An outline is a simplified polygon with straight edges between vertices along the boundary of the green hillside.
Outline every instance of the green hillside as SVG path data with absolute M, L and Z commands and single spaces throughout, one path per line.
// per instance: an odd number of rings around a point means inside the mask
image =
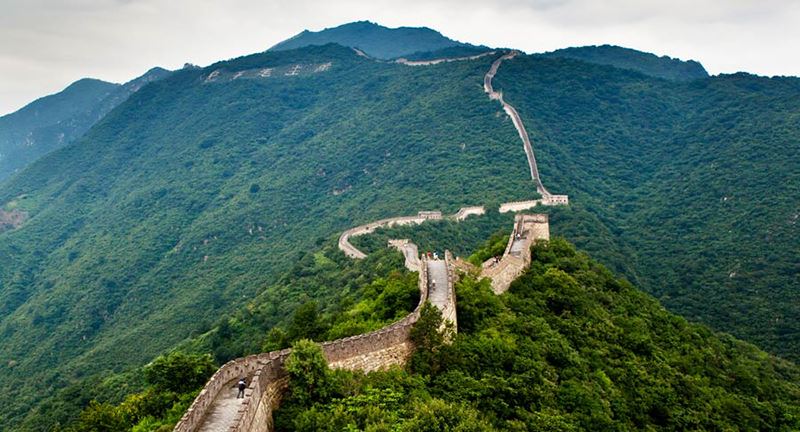
M 256 296 L 277 306 L 260 319 L 264 329 L 288 318 L 297 299 L 282 303 L 287 292 L 267 290 L 318 246 L 345 228 L 376 219 L 432 208 L 451 212 L 462 206 L 533 198 L 535 194 L 518 136 L 507 116 L 483 93 L 482 82 L 492 57 L 417 68 L 375 61 L 341 46 L 329 45 L 257 54 L 196 69 L 184 69 L 142 88 L 101 120 L 84 137 L 36 162 L 0 186 L 0 209 L 24 211 L 28 216 L 21 227 L 0 232 L 0 405 L 0 428 L 41 429 L 34 413 L 54 410 L 48 397 L 62 391 L 75 399 L 105 377 L 137 367 L 217 325 L 219 318 L 241 309 Z M 792 360 L 798 360 L 798 249 L 797 220 L 800 185 L 797 168 L 800 80 L 731 75 L 680 83 L 572 59 L 523 56 L 503 63 L 494 84 L 519 111 L 533 140 L 542 176 L 550 192 L 570 194 L 571 207 L 548 210 L 559 233 L 690 320 L 703 322 Z M 258 347 L 234 338 L 210 347 L 218 361 Z
M 572 47 L 541 54 L 546 57 L 570 58 L 598 64 L 611 65 L 619 68 L 637 71 L 647 75 L 677 81 L 687 81 L 709 77 L 708 73 L 700 63 L 694 60 L 684 61 L 666 56 L 657 56 L 653 54 L 611 45 Z
M 0 362 L 4 429 L 27 412 L 46 394 L 97 374 L 146 362 L 191 334 L 205 331 L 225 310 L 233 310 L 271 283 L 321 236 L 327 237 L 354 224 L 429 207 L 452 211 L 464 204 L 528 198 L 532 193 L 511 123 L 481 91 L 480 78 L 492 59 L 422 69 L 374 62 L 346 48 L 332 46 L 259 54 L 195 70 L 183 70 L 143 88 L 105 118 L 81 140 L 38 161 L 0 188 L 0 203 L 14 202 L 31 216 L 23 227 L 0 234 L 1 333 Z M 308 65 L 307 71 L 288 77 L 296 64 Z M 273 68 L 271 77 L 256 77 L 265 68 Z M 312 72 L 329 61 L 331 67 L 323 72 Z M 249 71 L 245 78 L 233 79 L 241 71 Z
M 497 298 L 488 284 L 466 276 L 456 286 L 458 301 L 458 334 L 452 346 L 421 342 L 407 370 L 364 374 L 342 371 L 317 373 L 315 393 L 302 384 L 303 374 L 290 383 L 289 395 L 275 415 L 276 430 L 287 431 L 393 430 L 400 431 L 505 431 L 756 430 L 789 431 L 800 428 L 800 370 L 793 364 L 770 356 L 748 344 L 695 325 L 664 310 L 657 301 L 639 291 L 561 239 L 534 246 L 532 268 L 512 284 L 509 292 Z M 436 340 L 420 336 L 418 341 Z
M 278 431 L 400 430 L 404 431 L 679 430 L 796 430 L 800 425 L 800 371 L 795 364 L 768 355 L 753 346 L 668 313 L 660 304 L 560 238 L 534 247 L 531 269 L 512 284 L 509 292 L 496 297 L 488 283 L 464 274 L 456 286 L 458 301 L 458 334 L 451 346 L 420 343 L 408 369 L 364 375 L 355 372 L 318 370 L 314 390 L 301 383 L 290 383 L 290 390 L 275 418 Z M 418 300 L 402 293 L 416 293 L 416 276 L 403 270 L 401 254 L 376 246 L 365 261 L 347 259 L 330 240 L 312 253 L 308 253 L 264 293 L 278 291 L 294 300 L 280 303 L 280 308 L 294 303 L 295 312 L 278 327 L 265 323 L 275 305 L 262 295 L 185 348 L 200 353 L 263 342 L 261 349 L 278 349 L 302 338 L 325 340 L 371 330 L 410 311 Z M 203 383 L 187 376 L 186 365 L 207 362 L 175 353 L 131 374 L 110 379 L 106 382 L 133 382 L 141 375 L 146 383 L 136 393 L 112 395 L 95 392 L 93 401 L 67 431 L 88 432 L 102 422 L 109 432 L 149 430 L 173 425 L 192 398 L 176 395 L 185 391 L 191 396 L 201 384 L 173 388 L 172 382 Z M 406 235 L 425 246 L 475 250 L 489 228 L 511 220 L 496 213 L 459 224 L 443 222 L 393 229 L 361 238 L 365 244 L 385 244 L 381 239 Z M 238 355 L 258 352 L 257 344 Z M 196 373 L 203 377 L 210 373 L 201 369 Z
M 440 50 L 446 48 L 463 48 L 468 50 L 476 47 L 449 39 L 438 32 L 426 27 L 409 27 L 389 28 L 367 21 L 359 21 L 315 32 L 305 30 L 291 38 L 277 44 L 269 49 L 275 51 L 280 50 L 295 49 L 312 45 L 322 45 L 333 43 L 359 49 L 370 56 L 381 59 L 391 59 L 414 54 Z
M 121 85 L 93 79 L 83 79 L 75 82 L 59 93 L 41 98 L 10 114 L 0 117 L 0 181 L 23 169 L 29 164 L 46 154 L 70 143 L 81 136 L 93 125 L 115 107 L 126 100 L 131 94 L 137 91 L 146 83 L 163 78 L 170 72 L 160 68 L 153 68 L 142 76 Z
M 800 78 L 765 78 L 744 74 L 726 75 L 689 83 L 675 83 L 566 59 L 524 57 L 505 64 L 496 78 L 508 101 L 518 108 L 533 138 L 542 173 L 552 191 L 569 191 L 576 208 L 585 207 L 608 229 L 614 240 L 625 244 L 634 279 L 668 307 L 689 319 L 704 322 L 793 360 L 800 359 L 800 292 L 798 216 L 800 197 Z M 609 263 L 603 250 L 587 247 L 591 253 Z

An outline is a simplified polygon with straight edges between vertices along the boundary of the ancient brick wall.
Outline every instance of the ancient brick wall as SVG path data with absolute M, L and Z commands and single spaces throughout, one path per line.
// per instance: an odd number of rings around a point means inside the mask
M 527 210 L 531 208 L 535 207 L 540 204 L 541 200 L 531 200 L 527 201 L 519 201 L 500 204 L 499 213 L 513 212 L 517 212 Z
M 361 259 L 366 258 L 366 254 L 355 247 L 349 242 L 349 238 L 361 235 L 368 234 L 379 228 L 385 228 L 402 225 L 420 224 L 428 220 L 441 220 L 445 218 L 440 211 L 419 211 L 416 216 L 405 216 L 383 219 L 349 229 L 343 232 L 340 236 L 338 242 L 339 249 L 347 256 L 354 259 Z M 452 219 L 459 221 L 466 219 L 470 215 L 478 215 L 486 213 L 484 207 L 464 207 L 454 214 L 446 217 Z
M 455 287 L 455 283 L 457 280 L 457 275 L 455 271 L 454 259 L 450 251 L 445 251 L 445 262 L 448 270 L 448 274 L 447 278 L 448 294 L 447 302 L 441 312 L 444 319 L 452 322 L 455 328 L 457 328 L 457 315 Z
M 288 383 L 288 375 L 283 366 L 292 350 L 286 349 L 279 351 L 250 356 L 228 362 L 215 373 L 176 426 L 174 432 L 192 432 L 198 430 L 215 399 L 222 389 L 244 376 L 251 377 L 245 397 L 228 432 L 273 431 L 273 412 L 278 406 Z M 322 348 L 330 367 L 368 372 L 405 364 L 413 351 L 409 337 L 412 326 L 417 321 L 422 305 L 427 301 L 428 287 L 427 265 L 424 257 L 421 261 L 419 279 L 420 301 L 414 311 L 401 320 L 379 330 L 363 334 L 323 343 Z M 455 307 L 453 303 L 452 314 L 455 319 Z M 450 291 L 454 294 L 451 284 Z
M 481 276 L 490 278 L 493 291 L 497 294 L 505 292 L 513 281 L 529 266 L 531 261 L 530 248 L 533 243 L 538 240 L 549 240 L 549 219 L 547 214 L 536 214 L 528 215 L 520 214 L 515 217 L 515 223 L 504 253 L 500 261 L 496 263 L 491 260 L 485 262 L 482 268 Z
M 485 214 L 485 208 L 482 206 L 475 206 L 471 207 L 464 207 L 450 217 L 451 218 L 457 221 L 462 221 L 472 215 L 476 215 L 477 216 Z
M 543 196 L 542 201 L 541 199 L 543 205 L 551 205 L 549 206 L 558 205 L 569 205 L 569 200 L 568 195 L 557 195 L 549 194 Z
M 222 366 L 211 378 L 184 415 L 174 428 L 174 432 L 184 432 L 195 431 L 202 423 L 204 417 L 212 403 L 223 388 L 230 385 L 241 377 L 253 377 L 262 369 L 267 361 L 274 359 L 284 359 L 288 354 L 289 350 L 278 351 L 278 352 L 255 355 L 233 360 Z M 251 379 L 247 392 L 252 393 L 257 380 Z

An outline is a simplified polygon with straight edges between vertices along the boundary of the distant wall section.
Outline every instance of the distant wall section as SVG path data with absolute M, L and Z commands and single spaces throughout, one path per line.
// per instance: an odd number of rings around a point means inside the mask
M 531 257 L 530 248 L 533 243 L 539 240 L 549 240 L 549 219 L 547 214 L 520 214 L 515 217 L 515 223 L 504 253 L 499 262 L 495 262 L 491 259 L 485 262 L 482 267 L 481 276 L 490 278 L 492 282 L 492 289 L 497 295 L 506 291 L 510 285 L 531 263 Z

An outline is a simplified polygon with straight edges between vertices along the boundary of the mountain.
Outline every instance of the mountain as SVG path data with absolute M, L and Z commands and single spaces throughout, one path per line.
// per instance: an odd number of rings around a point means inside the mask
M 306 383 L 292 383 L 274 417 L 277 431 L 310 431 L 373 430 L 387 424 L 400 431 L 456 430 L 473 431 L 538 430 L 796 430 L 800 424 L 800 368 L 735 339 L 667 312 L 658 302 L 560 238 L 533 246 L 531 267 L 501 296 L 493 294 L 488 280 L 478 281 L 472 274 L 462 274 L 455 288 L 458 302 L 458 332 L 451 345 L 435 344 L 419 346 L 407 369 L 363 374 L 340 370 L 324 372 L 314 385 L 322 391 L 311 393 Z M 274 303 L 260 296 L 182 349 L 201 353 L 245 346 L 244 354 L 302 344 L 301 339 L 326 340 L 372 330 L 407 314 L 418 301 L 417 277 L 404 269 L 401 253 L 386 248 L 386 238 L 409 238 L 426 248 L 478 248 L 473 257 L 493 248 L 493 240 L 480 245 L 481 236 L 500 225 L 511 226 L 511 217 L 494 212 L 459 223 L 444 221 L 386 230 L 357 238 L 370 247 L 368 259 L 351 260 L 337 250 L 335 238 L 303 256 L 278 282 L 264 290 L 295 298 L 293 315 L 279 324 L 263 322 Z M 138 370 L 103 382 L 71 431 L 90 431 L 117 418 L 118 430 L 170 430 L 213 370 L 206 367 L 207 358 L 175 351 Z M 134 381 L 136 374 L 148 377 L 143 388 L 109 397 L 113 382 Z M 162 373 L 149 373 L 157 364 Z M 295 395 L 295 384 L 305 391 Z M 499 239 L 504 247 L 507 230 Z
M 285 292 L 267 290 L 305 261 L 327 263 L 325 256 L 310 253 L 341 230 L 373 220 L 430 208 L 451 212 L 464 205 L 487 205 L 537 197 L 518 134 L 500 106 L 482 91 L 483 78 L 497 55 L 416 67 L 366 58 L 349 48 L 331 44 L 261 53 L 200 68 L 183 69 L 142 88 L 101 119 L 84 136 L 38 160 L 0 186 L 0 210 L 18 215 L 0 235 L 0 405 L 0 429 L 42 430 L 40 412 L 68 418 L 76 414 L 53 400 L 78 400 L 97 383 L 110 381 L 120 393 L 138 386 L 118 378 L 177 346 L 218 327 L 231 335 L 240 321 L 217 321 L 235 311 L 249 315 L 248 302 L 259 295 L 265 308 L 256 318 L 267 327 L 287 319 L 292 311 Z M 553 230 L 656 297 L 671 310 L 753 343 L 795 362 L 800 348 L 797 227 L 800 79 L 764 78 L 739 73 L 677 82 L 575 59 L 519 55 L 503 63 L 493 84 L 521 115 L 532 139 L 543 180 L 554 193 L 570 193 L 570 207 L 549 209 Z M 234 343 L 212 347 L 219 362 L 253 347 Z M 333 292 L 340 285 L 333 278 L 313 291 Z
M 153 68 L 143 75 L 127 83 L 120 85 L 93 79 L 83 79 L 75 82 L 59 93 L 41 98 L 10 114 L 0 117 L 0 181 L 21 170 L 26 166 L 40 157 L 77 139 L 105 115 L 148 82 L 161 79 L 170 72 L 160 68 Z
M 380 59 L 392 59 L 412 54 L 439 50 L 450 47 L 463 47 L 468 48 L 474 46 L 449 39 L 438 32 L 426 27 L 409 27 L 389 28 L 367 21 L 360 21 L 322 30 L 317 32 L 305 30 L 291 38 L 277 44 L 269 49 L 275 51 L 293 49 L 313 45 L 324 45 L 330 43 L 334 43 L 358 49 L 372 57 Z
M 699 62 L 692 60 L 684 61 L 666 56 L 657 56 L 653 54 L 611 45 L 572 47 L 541 54 L 546 57 L 570 58 L 593 63 L 607 65 L 640 72 L 650 76 L 679 81 L 689 81 L 708 77 L 708 73 Z
M 797 132 L 800 109 L 800 78 L 764 78 L 741 73 L 685 82 L 653 79 L 640 74 L 568 59 L 525 56 L 508 63 L 497 75 L 497 87 L 503 90 L 507 101 L 518 109 L 534 141 L 542 175 L 555 190 L 572 191 L 570 208 L 586 208 L 609 230 L 601 236 L 625 246 L 626 256 L 613 257 L 591 238 L 599 236 L 592 227 L 584 229 L 583 239 L 567 235 L 583 248 L 626 275 L 672 310 L 691 320 L 707 323 L 797 362 L 800 349 L 800 302 L 798 256 L 800 249 L 797 204 L 800 200 L 800 137 Z
M 267 52 L 197 69 L 183 69 L 136 92 L 73 144 L 52 152 L 0 186 L 0 206 L 12 205 L 29 216 L 19 228 L 0 234 L 0 330 L 4 343 L 0 345 L 2 402 L 0 429 L 16 423 L 51 391 L 27 391 L 46 381 L 52 389 L 79 387 L 110 372 L 142 364 L 192 334 L 205 332 L 224 311 L 235 309 L 272 282 L 319 239 L 362 222 L 433 207 L 452 212 L 464 204 L 535 197 L 526 176 L 526 161 L 520 158 L 516 132 L 480 88 L 481 76 L 490 65 L 491 57 L 423 69 L 377 62 L 336 44 L 295 50 Z

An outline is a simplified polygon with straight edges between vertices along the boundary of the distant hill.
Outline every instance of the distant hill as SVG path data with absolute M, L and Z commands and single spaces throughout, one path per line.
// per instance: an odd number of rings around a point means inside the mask
M 685 81 L 708 77 L 708 73 L 699 62 L 692 60 L 685 61 L 667 56 L 657 56 L 653 54 L 622 47 L 609 45 L 591 46 L 566 48 L 543 54 L 541 55 L 549 57 L 571 58 L 597 64 L 611 65 L 623 69 L 634 70 L 650 76 L 679 81 Z
M 82 79 L 77 81 L 58 93 L 40 98 L 17 111 L 0 118 L 0 181 L 20 170 L 40 157 L 77 139 L 110 111 L 147 83 L 162 78 L 168 74 L 167 69 L 153 68 L 143 75 L 124 84 L 116 84 L 94 79 Z
M 409 27 L 389 28 L 367 21 L 359 21 L 316 32 L 306 30 L 291 38 L 277 44 L 269 49 L 272 51 L 287 50 L 313 45 L 324 45 L 328 43 L 336 43 L 341 45 L 359 49 L 370 56 L 381 59 L 391 59 L 416 53 L 434 51 L 450 47 L 472 47 L 472 45 L 463 43 L 447 38 L 437 31 L 424 27 Z

